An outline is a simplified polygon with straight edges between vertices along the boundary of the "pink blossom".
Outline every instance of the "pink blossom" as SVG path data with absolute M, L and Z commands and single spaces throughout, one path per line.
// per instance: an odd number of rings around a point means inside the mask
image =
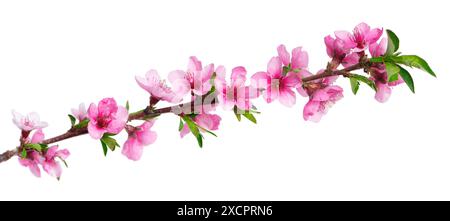
M 375 97 L 376 100 L 381 103 L 387 102 L 392 92 L 392 86 L 395 86 L 404 82 L 400 75 L 397 80 L 393 82 L 388 82 L 388 78 L 386 70 L 385 65 L 381 63 L 374 63 L 370 69 L 371 71 L 371 79 L 375 81 L 375 83 L 377 90 Z M 387 39 L 383 38 L 379 43 L 376 42 L 370 45 L 369 50 L 372 57 L 377 57 L 382 56 L 386 53 L 387 47 Z
M 28 167 L 30 170 L 36 177 L 40 177 L 41 175 L 39 165 L 40 163 L 41 165 L 44 159 L 40 154 L 40 153 L 34 150 L 27 150 L 27 157 L 25 158 L 19 157 L 19 163 L 23 166 Z M 43 129 L 37 129 L 32 136 L 31 140 L 29 139 L 25 141 L 28 143 L 40 143 L 44 140 L 45 136 L 42 130 Z
M 43 159 L 42 165 L 43 169 L 50 175 L 56 177 L 58 180 L 61 176 L 62 170 L 60 163 L 55 159 L 58 158 L 64 161 L 70 154 L 70 153 L 67 149 L 59 150 L 57 145 L 50 147 L 46 152 L 44 156 L 44 161 Z
M 30 143 L 40 143 L 45 139 L 45 135 L 42 130 L 43 129 L 39 129 L 37 130 L 36 130 L 32 136 L 31 140 L 27 141 Z
M 27 167 L 29 168 L 33 175 L 37 176 L 35 177 L 40 177 L 41 175 L 39 164 L 43 163 L 44 157 L 41 156 L 40 153 L 34 150 L 30 150 L 28 151 L 27 152 L 27 156 L 28 157 L 24 158 L 19 157 L 19 162 L 22 166 Z
M 210 64 L 203 67 L 201 62 L 194 56 L 191 56 L 189 59 L 188 67 L 186 72 L 180 70 L 174 71 L 170 73 L 168 78 L 172 85 L 174 85 L 175 91 L 181 95 L 184 95 L 191 91 L 194 94 L 199 96 L 204 95 L 210 91 L 212 86 L 210 80 L 214 71 L 214 65 Z
M 325 88 L 316 90 L 310 97 L 310 99 L 304 108 L 303 112 L 303 116 L 305 120 L 309 120 L 315 122 L 319 122 L 322 116 L 326 114 L 329 108 L 331 107 L 339 100 L 343 97 L 343 91 L 341 87 L 332 85 L 330 86 L 326 86 Z
M 290 66 L 292 70 L 296 70 L 298 71 L 302 69 L 306 69 L 308 67 L 309 57 L 308 59 L 308 54 L 307 52 L 302 50 L 302 47 L 298 47 L 293 49 L 291 55 L 292 53 L 292 59 L 289 53 L 287 51 L 285 45 L 282 44 L 277 47 L 278 55 L 282 62 L 285 67 Z
M 128 119 L 128 112 L 125 107 L 118 106 L 113 98 L 105 98 L 99 102 L 98 106 L 93 103 L 89 106 L 88 111 L 88 117 L 90 121 L 88 125 L 88 131 L 92 138 L 96 139 L 100 139 L 106 132 L 114 134 L 118 134 L 124 127 Z
M 86 108 L 84 103 L 80 103 L 78 109 L 74 108 L 71 109 L 71 111 L 74 117 L 76 117 L 80 122 L 87 118 L 87 113 Z
M 327 53 L 330 58 L 336 58 L 340 60 L 348 53 L 350 52 L 350 49 L 354 46 L 352 45 L 346 45 L 344 41 L 338 38 L 334 38 L 329 35 L 324 38 L 325 46 L 326 44 Z
M 221 117 L 215 114 L 199 114 L 194 118 L 194 122 L 199 126 L 201 127 L 199 131 L 205 131 L 202 129 L 210 130 L 208 131 L 213 131 L 218 130 L 219 124 L 220 126 Z M 190 130 L 187 124 L 185 124 L 180 132 L 180 136 L 183 138 L 186 134 L 190 133 Z
M 240 66 L 233 68 L 231 75 L 231 81 L 228 86 L 225 77 L 225 69 L 223 66 L 219 66 L 216 70 L 215 86 L 218 93 L 218 99 L 219 103 L 224 109 L 229 110 L 236 106 L 241 110 L 249 110 L 252 105 L 250 99 L 257 97 L 257 91 L 245 85 L 246 77 L 247 72 L 245 68 Z
M 122 154 L 126 156 L 128 159 L 136 161 L 140 159 L 142 155 L 143 151 L 143 147 L 151 144 L 155 142 L 157 138 L 156 132 L 150 130 L 154 123 L 154 121 L 146 121 L 140 126 L 132 129 L 134 131 L 129 131 L 129 135 L 127 141 L 123 144 Z
M 38 114 L 34 112 L 29 113 L 27 116 L 23 116 L 23 115 L 13 110 L 12 112 L 13 116 L 13 123 L 19 128 L 23 131 L 31 131 L 35 129 L 39 129 L 44 128 L 48 126 L 49 125 L 45 122 L 40 121 L 40 118 Z
M 182 98 L 183 97 L 176 94 L 176 93 L 172 91 L 172 89 L 167 86 L 165 81 L 160 79 L 160 77 L 156 70 L 151 70 L 146 73 L 145 77 L 137 76 L 135 77 L 136 81 L 140 87 L 147 91 L 152 97 L 152 98 L 158 100 L 156 101 L 162 100 L 174 103 L 180 102 Z
M 360 59 L 361 56 L 358 53 L 354 52 L 355 53 L 351 53 L 346 56 L 342 61 L 342 65 L 346 68 L 356 64 L 359 63 Z
M 286 106 L 291 107 L 295 104 L 296 100 L 296 95 L 292 89 L 298 86 L 301 82 L 301 80 L 295 72 L 288 72 L 285 76 L 282 72 L 282 67 L 283 63 L 280 57 L 273 57 L 269 62 L 267 68 L 267 72 L 261 72 L 255 73 L 252 77 L 252 86 L 263 90 L 263 96 L 265 100 L 269 103 L 277 99 L 278 99 L 280 103 Z M 286 63 L 286 56 L 284 59 Z
M 336 31 L 335 34 L 337 38 L 343 41 L 346 48 L 351 47 L 349 48 L 354 48 L 354 52 L 358 52 L 363 51 L 368 48 L 370 44 L 376 43 L 383 33 L 383 29 L 379 29 L 379 28 L 372 29 L 365 23 L 360 23 L 354 28 L 353 33 L 352 33 L 345 31 Z
M 387 39 L 383 37 L 379 43 L 375 42 L 369 45 L 369 51 L 372 57 L 377 57 L 382 56 L 386 53 L 387 47 Z

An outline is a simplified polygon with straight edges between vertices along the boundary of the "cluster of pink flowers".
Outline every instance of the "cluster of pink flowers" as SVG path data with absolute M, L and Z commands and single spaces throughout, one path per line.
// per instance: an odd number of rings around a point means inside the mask
M 20 164 L 30 169 L 30 170 L 35 176 L 40 177 L 41 173 L 39 165 L 41 165 L 45 172 L 59 179 L 62 172 L 61 166 L 57 159 L 64 161 L 71 153 L 66 149 L 58 150 L 58 146 L 56 145 L 39 150 L 33 149 L 24 149 L 21 154 L 27 156 L 19 158 Z M 47 127 L 47 123 L 40 121 L 40 118 L 38 114 L 33 112 L 25 116 L 13 110 L 13 122 L 21 131 L 21 142 L 24 147 L 30 144 L 40 144 L 46 138 L 43 132 L 43 128 Z
M 371 57 L 377 57 L 382 56 L 386 53 L 387 45 L 387 39 L 385 38 L 380 39 L 383 33 L 383 29 L 376 28 L 372 29 L 365 23 L 361 23 L 354 28 L 353 33 L 346 31 L 335 31 L 335 38 L 329 35 L 325 38 L 325 42 L 327 49 L 327 53 L 333 60 L 333 65 L 336 69 L 341 63 L 345 68 L 358 63 L 362 57 L 366 56 L 366 51 L 369 50 Z M 385 102 L 389 99 L 391 92 L 391 87 L 403 83 L 403 79 L 399 76 L 398 80 L 394 82 L 388 82 L 386 69 L 384 63 L 375 63 L 370 68 L 369 73 L 371 76 L 371 80 L 375 81 L 377 91 L 374 98 L 381 103 Z
M 326 68 L 313 75 L 308 68 L 308 53 L 301 47 L 296 47 L 289 53 L 284 44 L 277 47 L 277 54 L 269 59 L 266 70 L 257 72 L 248 77 L 246 67 L 239 66 L 232 68 L 229 78 L 225 66 L 210 64 L 203 66 L 198 57 L 190 56 L 186 70 L 176 70 L 168 73 L 168 81 L 162 79 L 156 70 L 149 70 L 144 76 L 135 76 L 136 83 L 150 95 L 149 105 L 142 113 L 147 114 L 152 112 L 160 101 L 179 104 L 173 107 L 180 107 L 182 100 L 192 103 L 198 100 L 202 101 L 199 111 L 183 111 L 170 111 L 180 117 L 179 133 L 181 137 L 191 133 L 197 137 L 200 147 L 202 143 L 203 133 L 218 130 L 222 118 L 215 113 L 217 107 L 221 107 L 225 110 L 233 110 L 240 121 L 240 114 L 256 123 L 252 114 L 255 113 L 254 100 L 262 97 L 268 104 L 276 100 L 286 107 L 293 107 L 296 103 L 297 95 L 308 98 L 303 108 L 303 118 L 307 121 L 319 122 L 332 106 L 343 97 L 343 89 L 334 83 L 341 74 L 333 74 L 341 68 L 351 68 L 368 60 L 369 54 L 373 59 L 387 54 L 388 40 L 384 38 L 380 39 L 384 29 L 370 27 L 363 22 L 354 28 L 353 32 L 343 31 L 336 31 L 333 36 L 329 35 L 324 38 L 327 53 L 331 60 Z M 157 138 L 156 132 L 151 130 L 156 121 L 155 117 L 132 118 L 128 111 L 128 102 L 126 107 L 118 105 L 114 98 L 104 98 L 97 104 L 91 103 L 87 110 L 84 104 L 71 110 L 72 131 L 84 129 L 93 139 L 100 140 L 106 154 L 108 148 L 112 150 L 119 146 L 113 137 L 124 130 L 128 133 L 128 139 L 123 143 L 122 152 L 128 159 L 136 161 L 142 157 L 144 147 L 154 143 Z M 44 143 L 44 135 L 42 130 L 48 124 L 39 120 L 39 116 L 35 112 L 25 116 L 13 111 L 13 121 L 21 130 L 21 156 L 19 160 L 22 165 L 28 167 L 34 175 L 40 176 L 40 165 L 48 174 L 60 178 L 61 168 L 57 158 L 64 162 L 69 155 L 69 150 L 59 150 L 57 145 L 48 147 Z M 365 62 L 364 71 L 370 75 L 366 80 L 372 82 L 376 90 L 375 99 L 380 102 L 388 101 L 392 87 L 404 82 L 400 75 L 397 80 L 389 82 L 386 67 L 384 62 Z M 136 119 L 144 121 L 138 126 L 132 126 L 131 121 Z M 208 100 L 208 96 L 214 98 Z

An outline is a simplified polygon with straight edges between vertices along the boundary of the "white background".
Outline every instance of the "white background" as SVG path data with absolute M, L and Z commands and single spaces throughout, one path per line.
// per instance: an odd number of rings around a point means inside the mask
M 411 72 L 416 82 L 416 95 L 411 94 L 405 85 L 395 88 L 388 103 L 380 104 L 374 100 L 372 91 L 363 85 L 358 96 L 353 96 L 345 78 L 338 81 L 345 90 L 345 98 L 336 104 L 319 124 L 302 121 L 302 110 L 307 99 L 298 99 L 296 107 L 289 109 L 277 103 L 268 105 L 260 100 L 256 104 L 262 112 L 256 126 L 247 121 L 238 123 L 232 113 L 222 113 L 223 119 L 217 139 L 207 135 L 204 148 L 200 149 L 191 135 L 179 140 L 177 117 L 168 115 L 161 117 L 154 126 L 159 136 L 156 143 L 146 148 L 140 162 L 128 161 L 118 150 L 104 158 L 99 142 L 86 136 L 62 142 L 59 146 L 70 149 L 69 165 L 59 182 L 45 174 L 39 179 L 17 163 L 17 157 L 0 165 L 0 200 L 276 200 L 450 200 L 449 94 L 448 89 L 448 38 L 450 34 L 445 22 L 450 19 L 445 1 L 304 1 L 226 1 L 1 1 L 0 6 L 0 85 L 1 107 L 0 112 L 1 152 L 13 148 L 18 142 L 19 131 L 11 122 L 11 108 L 23 112 L 37 111 L 50 125 L 45 131 L 49 137 L 68 129 L 68 111 L 82 102 L 90 103 L 112 95 L 122 105 L 129 99 L 132 111 L 144 107 L 147 101 L 147 93 L 136 85 L 133 77 L 155 67 L 164 76 L 171 70 L 186 68 L 188 56 L 195 55 L 205 63 L 223 64 L 229 69 L 243 64 L 251 74 L 265 70 L 267 61 L 276 54 L 277 44 L 284 43 L 289 49 L 302 45 L 310 54 L 310 69 L 314 72 L 324 67 L 328 59 L 323 41 L 324 36 L 340 29 L 350 30 L 362 20 L 373 26 L 389 28 L 395 31 L 401 40 L 400 50 L 405 53 L 415 53 L 427 59 L 438 75 L 437 80 L 418 70 Z M 126 140 L 123 133 L 119 140 Z

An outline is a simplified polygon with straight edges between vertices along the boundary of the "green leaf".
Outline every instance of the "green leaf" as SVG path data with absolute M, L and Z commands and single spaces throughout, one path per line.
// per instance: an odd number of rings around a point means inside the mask
M 282 72 L 284 76 L 290 71 L 290 67 L 286 66 L 284 66 L 282 70 Z
M 25 148 L 22 148 L 21 156 L 22 158 L 26 158 L 27 156 L 27 152 Z
M 66 161 L 60 157 L 58 157 L 64 164 L 66 167 L 67 169 L 68 167 L 68 165 Z
M 242 113 L 243 116 L 255 124 L 257 124 L 257 121 L 253 114 L 247 111 L 246 112 L 245 111 L 243 115 Z
M 400 71 L 400 70 L 399 66 L 390 62 L 385 62 L 386 69 L 388 80 L 388 82 L 392 82 L 396 80 L 398 80 L 398 74 Z
M 78 129 L 83 128 L 87 126 L 89 122 L 89 119 L 85 119 L 79 123 L 75 125 L 74 124 L 74 128 Z
M 235 112 L 236 113 L 234 113 L 236 117 L 239 122 L 241 121 L 241 114 L 239 114 Z
M 399 48 L 399 39 L 395 33 L 388 29 L 389 30 L 386 30 L 388 37 L 388 44 L 386 52 L 386 55 L 391 55 L 395 53 Z
M 126 107 L 125 105 L 127 111 L 129 111 L 130 107 L 129 102 L 128 100 L 126 103 Z
M 198 127 L 189 116 L 183 116 L 183 120 L 185 121 L 189 128 L 191 132 L 196 138 L 199 146 L 202 147 L 203 145 L 203 140 L 202 142 L 203 137 L 201 135 Z
M 389 75 L 388 82 L 393 82 L 398 80 L 398 76 L 400 76 L 398 74 L 394 74 L 390 76 Z
M 29 144 L 25 144 L 24 146 L 29 149 L 33 149 L 38 151 L 41 152 L 42 150 L 42 146 L 40 144 L 32 143 L 27 143 Z
M 404 56 L 393 57 L 391 58 L 394 62 L 398 64 L 402 64 L 411 67 L 418 68 L 426 72 L 435 77 L 437 76 L 425 60 L 420 57 L 416 55 L 402 55 Z
M 217 135 L 211 131 L 204 128 L 198 125 L 196 126 L 200 129 L 201 129 L 202 132 L 205 132 L 210 134 L 216 137 L 217 137 Z
M 409 72 L 405 69 L 400 66 L 399 65 L 400 70 L 399 74 L 410 89 L 413 93 L 415 93 L 415 89 L 413 79 Z
M 370 61 L 370 62 L 377 63 L 383 63 L 384 61 L 384 57 L 373 57 L 375 58 L 371 58 Z
M 102 139 L 100 140 L 102 147 L 105 158 L 107 156 L 108 148 L 106 144 L 104 143 Z
M 236 117 L 239 122 L 241 121 L 241 114 L 238 113 L 239 110 L 238 110 L 237 106 L 234 106 L 233 111 Z
M 359 89 L 360 84 L 359 81 L 354 78 L 349 78 L 352 91 L 354 95 L 356 95 Z
M 113 151 L 117 148 L 115 147 L 120 147 L 120 146 L 114 138 L 110 137 L 110 135 L 106 135 L 106 133 L 101 139 L 102 142 L 112 151 Z
M 373 81 L 366 77 L 361 75 L 355 74 L 350 74 L 348 77 L 352 79 L 354 79 L 360 82 L 362 82 L 369 86 L 371 88 L 376 91 L 377 90 L 374 81 Z
M 184 124 L 181 117 L 180 116 L 179 128 L 178 126 L 178 131 L 182 131 L 182 130 L 184 126 Z
M 76 123 L 76 119 L 73 115 L 69 114 L 68 116 L 71 122 L 71 126 L 73 127 Z

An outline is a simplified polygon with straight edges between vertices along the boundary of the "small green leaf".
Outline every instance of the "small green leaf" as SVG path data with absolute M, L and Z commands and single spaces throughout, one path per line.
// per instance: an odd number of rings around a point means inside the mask
M 395 33 L 388 29 L 389 30 L 386 30 L 388 37 L 388 44 L 386 52 L 386 55 L 391 55 L 395 53 L 399 48 L 399 39 Z
M 64 164 L 67 169 L 68 167 L 68 165 L 66 161 L 60 157 L 58 157 Z
M 110 135 L 106 135 L 106 133 L 101 139 L 102 143 L 106 144 L 107 147 L 112 151 L 113 151 L 117 148 L 115 147 L 120 147 L 120 146 L 114 138 L 110 137 Z
M 397 65 L 390 62 L 385 62 L 386 70 L 389 83 L 390 82 L 392 82 L 398 79 L 398 73 L 400 72 L 400 68 Z
M 247 111 L 242 114 L 242 115 L 249 120 L 255 124 L 257 124 L 257 121 L 253 114 Z
M 191 132 L 196 138 L 200 147 L 202 147 L 203 144 L 202 139 L 203 139 L 201 135 L 198 127 L 189 116 L 184 116 L 183 119 L 185 121 L 189 128 Z
M 216 137 L 217 137 L 217 135 L 211 131 L 204 128 L 198 125 L 196 126 L 200 129 L 201 129 L 202 132 L 205 132 L 210 134 Z
M 371 88 L 376 91 L 377 90 L 374 81 L 373 81 L 366 77 L 361 75 L 355 74 L 350 74 L 348 77 L 352 79 L 354 79 L 360 82 L 362 82 L 369 86 Z
M 75 125 L 74 124 L 74 128 L 78 129 L 83 128 L 87 126 L 89 122 L 89 119 L 85 119 L 79 123 Z
M 32 143 L 27 143 L 29 144 L 25 144 L 24 146 L 29 149 L 33 149 L 38 151 L 41 152 L 42 150 L 42 148 L 40 144 Z
M 182 131 L 182 130 L 184 126 L 184 124 L 181 117 L 180 116 L 179 128 L 178 126 L 178 131 Z
M 354 95 L 356 95 L 359 89 L 360 84 L 359 81 L 354 78 L 349 78 L 352 91 Z
M 236 117 L 239 122 L 241 121 L 241 114 L 238 113 L 239 110 L 238 110 L 237 106 L 234 106 L 233 111 Z
M 106 144 L 104 143 L 102 139 L 100 140 L 102 147 L 105 158 L 107 156 L 108 148 Z
M 393 82 L 398 80 L 398 76 L 400 76 L 398 74 L 394 74 L 390 76 L 389 75 L 388 82 Z
M 21 156 L 22 158 L 26 158 L 27 156 L 27 152 L 25 148 L 22 148 Z
M 199 147 L 202 148 L 203 146 L 203 137 L 200 133 L 199 136 L 196 137 Z
M 377 63 L 383 63 L 384 61 L 384 57 L 373 57 L 375 58 L 371 58 L 370 61 L 370 62 Z
M 282 70 L 283 75 L 285 75 L 290 71 L 290 67 L 286 66 L 284 66 Z
M 68 116 L 71 122 L 71 126 L 73 127 L 76 123 L 76 119 L 73 115 L 69 114 Z
M 128 100 L 126 103 L 126 107 L 125 105 L 127 111 L 129 111 L 130 107 L 129 102 Z
M 236 117 L 239 122 L 241 121 L 241 114 L 239 114 L 235 112 L 236 113 L 234 113 Z
M 394 62 L 398 64 L 402 64 L 411 67 L 418 68 L 426 72 L 435 77 L 437 76 L 425 60 L 418 56 L 414 55 L 402 55 L 404 56 L 393 57 L 391 58 Z
M 399 74 L 410 89 L 413 93 L 415 93 L 415 89 L 413 79 L 409 72 L 405 69 L 399 66 L 400 70 Z

